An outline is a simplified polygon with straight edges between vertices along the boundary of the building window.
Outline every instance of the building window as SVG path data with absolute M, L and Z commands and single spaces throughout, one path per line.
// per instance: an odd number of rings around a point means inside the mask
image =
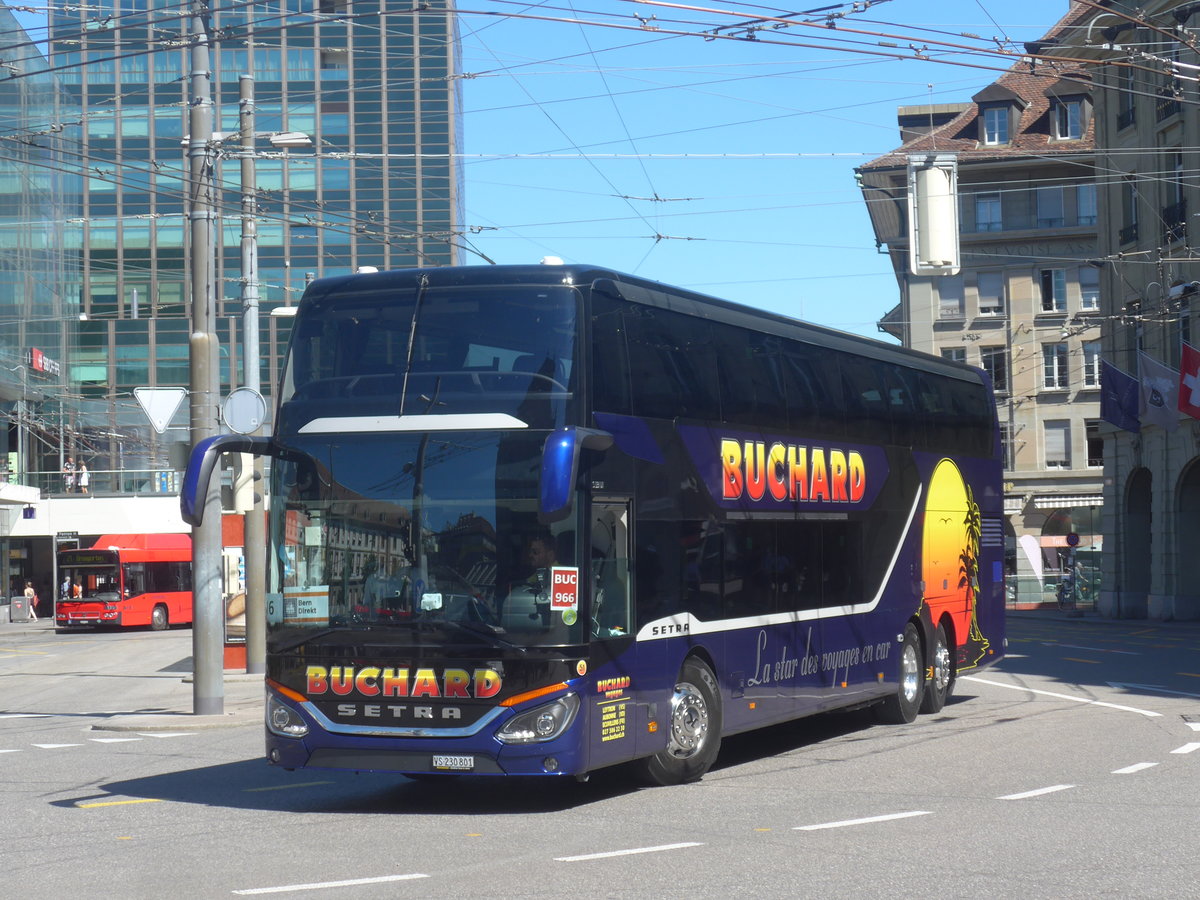
M 1084 342 L 1082 346 L 1083 356 L 1083 383 L 1086 388 L 1100 388 L 1100 374 L 1101 342 L 1097 340 Z
M 1131 176 L 1123 181 L 1121 192 L 1122 226 L 1119 232 L 1119 240 L 1122 245 L 1134 242 L 1138 239 L 1138 194 L 1135 182 Z
M 1007 144 L 1009 140 L 1009 109 L 1005 107 L 993 107 L 983 110 L 984 122 L 984 143 L 990 145 Z
M 1136 119 L 1135 108 L 1135 73 L 1132 66 L 1126 66 L 1119 70 L 1117 77 L 1118 81 L 1117 100 L 1117 126 L 1118 130 L 1132 126 Z
M 992 381 L 994 390 L 998 393 L 1009 393 L 1008 374 L 1007 347 L 1002 346 L 980 347 L 981 361 L 980 367 L 988 374 Z
M 1060 390 L 1068 388 L 1068 348 L 1065 342 L 1042 344 L 1043 358 L 1043 388 L 1047 390 Z
M 1051 228 L 1062 227 L 1065 223 L 1064 214 L 1063 191 L 1062 186 L 1052 186 L 1036 188 L 1037 228 Z
M 1012 430 L 1010 425 L 1006 423 L 1000 423 L 999 428 L 999 433 L 1001 445 L 1002 459 L 1003 468 L 1009 470 L 1014 468 L 1012 440 Z
M 939 277 L 937 281 L 939 297 L 939 315 L 942 319 L 963 317 L 963 280 L 961 275 Z
M 1044 448 L 1046 468 L 1055 468 L 1066 469 L 1070 468 L 1070 420 L 1045 420 L 1043 424 Z
M 980 272 L 977 276 L 977 284 L 979 311 L 981 315 L 1001 315 L 1004 311 L 1004 277 L 1002 272 Z
M 1092 311 L 1099 309 L 1099 270 L 1091 266 L 1084 266 L 1079 269 L 1079 283 L 1081 299 L 1080 304 L 1081 310 Z
M 989 192 L 975 194 L 975 214 L 976 230 L 981 232 L 998 231 L 1003 230 L 1002 209 L 1002 195 L 998 192 Z
M 1040 271 L 1041 299 L 1041 311 L 1052 313 L 1066 311 L 1066 269 L 1046 269 Z
M 1054 103 L 1054 135 L 1057 139 L 1068 140 L 1079 140 L 1083 134 L 1083 105 L 1081 100 L 1059 100 Z
M 1076 222 L 1080 225 L 1095 225 L 1097 221 L 1097 201 L 1096 186 L 1092 184 L 1079 184 L 1076 190 Z
M 943 359 L 953 362 L 966 364 L 966 351 L 964 347 L 943 347 L 940 352 Z
M 1094 421 L 1085 421 L 1085 428 L 1087 452 L 1087 467 L 1102 468 L 1104 464 L 1103 440 L 1100 434 L 1100 422 Z

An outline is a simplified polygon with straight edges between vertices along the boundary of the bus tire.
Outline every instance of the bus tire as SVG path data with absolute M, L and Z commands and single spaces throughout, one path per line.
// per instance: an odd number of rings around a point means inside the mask
M 955 677 L 953 659 L 944 624 L 939 624 L 936 630 L 932 658 L 921 706 L 921 713 L 936 713 L 942 710 L 953 689 Z
M 719 685 L 710 667 L 696 657 L 690 657 L 684 662 L 674 689 L 668 723 L 667 747 L 654 755 L 638 761 L 637 766 L 642 779 L 652 785 L 667 786 L 697 781 L 708 771 L 717 757 L 721 740 L 721 714 Z
M 166 630 L 169 626 L 169 620 L 167 608 L 161 604 L 155 606 L 152 611 L 151 618 L 151 629 L 157 631 Z
M 901 644 L 899 658 L 899 682 L 895 693 L 885 699 L 879 710 L 879 718 L 886 723 L 895 724 L 906 724 L 914 721 L 922 705 L 925 683 L 924 675 L 925 671 L 919 638 L 915 627 L 911 622 L 906 625 Z

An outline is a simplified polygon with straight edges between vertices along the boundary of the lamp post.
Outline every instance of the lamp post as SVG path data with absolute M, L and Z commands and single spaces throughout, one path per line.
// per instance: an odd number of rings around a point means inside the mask
M 254 81 L 252 75 L 242 74 L 239 80 L 239 115 L 241 212 L 241 294 L 243 307 L 244 386 L 260 395 L 259 286 L 257 240 L 256 134 L 254 130 Z M 246 636 L 247 674 L 265 674 L 266 637 L 265 568 L 266 540 L 262 482 L 262 460 L 256 457 L 253 461 L 252 507 L 245 512 L 243 549 L 246 581 Z M 295 131 L 267 135 L 273 146 L 282 148 L 311 146 L 311 138 Z

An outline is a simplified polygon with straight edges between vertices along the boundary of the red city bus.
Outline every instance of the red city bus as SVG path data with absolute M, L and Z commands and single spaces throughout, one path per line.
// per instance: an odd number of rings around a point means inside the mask
M 102 535 L 91 548 L 62 550 L 58 555 L 59 582 L 70 580 L 70 596 L 57 600 L 55 620 L 58 627 L 78 625 L 149 626 L 156 630 L 166 629 L 169 625 L 192 623 L 193 613 L 191 539 L 187 534 Z

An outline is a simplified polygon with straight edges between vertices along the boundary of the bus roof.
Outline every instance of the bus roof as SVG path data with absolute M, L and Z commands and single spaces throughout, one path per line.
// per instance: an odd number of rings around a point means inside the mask
M 153 551 L 176 550 L 191 551 L 191 536 L 185 533 L 159 534 L 115 534 L 103 535 L 96 540 L 91 549 L 115 549 Z

